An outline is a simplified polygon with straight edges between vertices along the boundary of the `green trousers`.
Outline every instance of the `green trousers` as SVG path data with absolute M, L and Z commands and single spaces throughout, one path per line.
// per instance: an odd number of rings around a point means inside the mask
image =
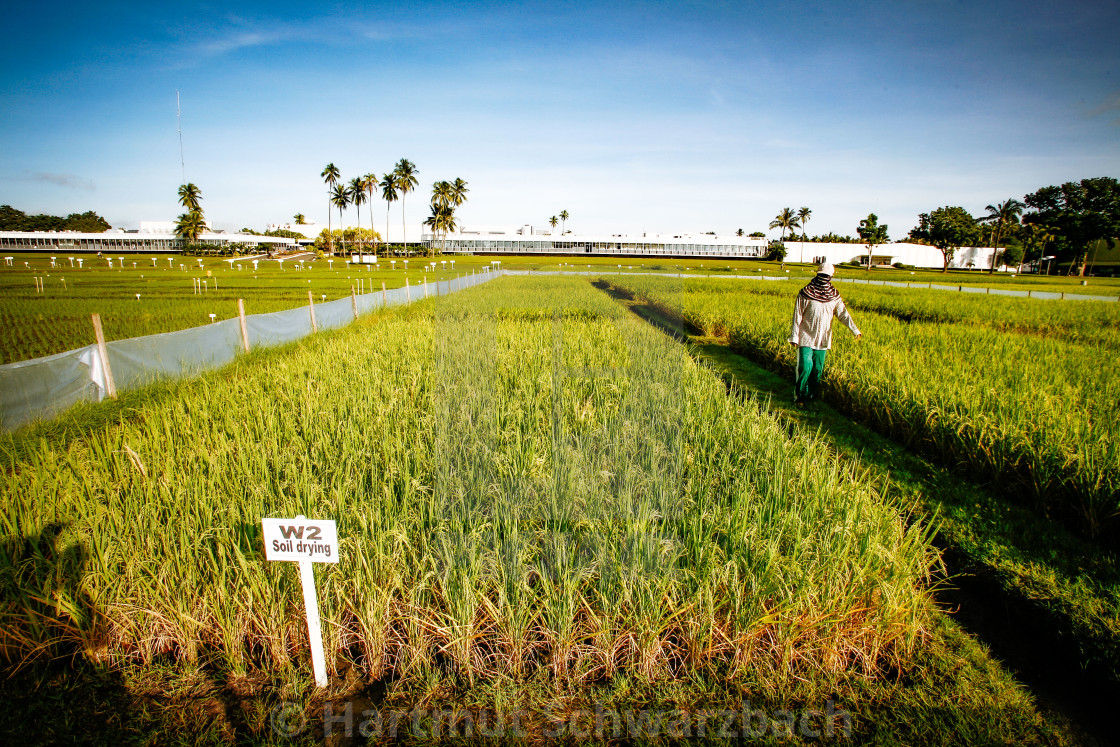
M 807 402 L 815 399 L 818 393 L 820 380 L 823 373 L 827 354 L 827 350 L 818 350 L 805 346 L 798 348 L 797 363 L 795 375 L 795 402 Z

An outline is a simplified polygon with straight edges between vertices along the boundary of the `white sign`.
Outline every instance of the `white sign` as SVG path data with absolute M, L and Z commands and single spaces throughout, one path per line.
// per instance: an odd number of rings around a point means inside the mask
M 308 627 L 314 677 L 317 686 L 324 687 L 328 684 L 326 672 L 320 619 L 315 588 L 313 562 L 339 563 L 336 525 L 333 520 L 309 520 L 301 515 L 292 519 L 262 518 L 263 532 L 267 561 L 294 561 L 299 563 Z
M 332 563 L 339 563 L 336 523 L 332 520 L 308 520 L 301 517 L 295 519 L 269 518 L 262 518 L 266 559 L 270 561 L 306 561 Z

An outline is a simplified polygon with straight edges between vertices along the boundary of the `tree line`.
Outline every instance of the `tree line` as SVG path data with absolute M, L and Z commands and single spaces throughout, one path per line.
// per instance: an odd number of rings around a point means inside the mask
M 321 237 L 328 251 L 334 252 L 336 239 L 340 240 L 344 252 L 348 238 L 356 243 L 360 258 L 366 245 L 371 244 L 375 255 L 384 244 L 381 236 L 374 230 L 372 210 L 375 195 L 386 201 L 386 238 L 388 234 L 391 206 L 397 200 L 401 200 L 402 244 L 407 244 L 407 227 L 405 211 L 405 197 L 418 186 L 419 169 L 406 158 L 401 158 L 392 170 L 378 178 L 375 172 L 353 178 L 347 183 L 343 181 L 339 169 L 329 162 L 320 175 L 328 189 L 328 228 Z M 455 209 L 466 201 L 467 183 L 460 177 L 452 181 L 437 181 L 433 185 L 430 203 L 430 214 L 423 224 L 430 227 L 434 235 L 443 234 L 456 230 Z M 351 205 L 357 210 L 357 230 L 348 229 L 337 233 L 331 228 L 331 207 L 337 208 L 340 216 L 340 227 L 343 221 L 343 211 Z M 368 232 L 361 227 L 360 208 L 367 203 L 370 207 L 370 228 Z
M 961 206 L 945 206 L 919 216 L 919 225 L 909 233 L 911 239 L 937 247 L 943 254 L 945 272 L 957 249 L 987 241 L 994 247 L 1003 247 L 1003 252 L 994 251 L 989 272 L 994 272 L 998 259 L 1005 265 L 1019 265 L 1028 260 L 1040 260 L 1049 253 L 1051 258 L 1061 264 L 1068 264 L 1068 274 L 1084 275 L 1090 260 L 1103 244 L 1120 238 L 1120 182 L 1110 177 L 1100 177 L 1045 187 L 1024 196 L 1023 202 L 1013 198 L 987 207 L 988 215 L 974 217 Z
M 1045 187 L 1024 196 L 1023 201 L 1012 198 L 985 207 L 986 215 L 974 216 L 961 206 L 947 206 L 919 215 L 918 226 L 910 230 L 907 239 L 939 248 L 943 256 L 943 272 L 947 272 L 949 264 L 961 247 L 988 245 L 995 248 L 988 271 L 992 274 L 999 263 L 1010 266 L 1047 258 L 1069 266 L 1068 274 L 1084 275 L 1089 261 L 1104 243 L 1120 239 L 1120 182 L 1109 176 Z M 833 234 L 809 239 L 804 229 L 812 211 L 807 206 L 795 211 L 788 207 L 782 209 L 768 227 L 782 229 L 781 239 L 772 246 L 771 259 L 785 259 L 784 243 L 787 230 L 793 238 L 798 228 L 802 228 L 801 241 L 862 243 L 868 246 L 868 270 L 874 248 L 889 241 L 886 224 L 880 225 L 874 212 L 861 221 L 857 229 L 858 240 Z
M 72 231 L 90 233 L 101 233 L 111 229 L 110 224 L 95 212 L 73 213 L 65 217 L 42 214 L 30 215 L 9 205 L 1 205 L 0 210 L 0 230 L 11 231 Z

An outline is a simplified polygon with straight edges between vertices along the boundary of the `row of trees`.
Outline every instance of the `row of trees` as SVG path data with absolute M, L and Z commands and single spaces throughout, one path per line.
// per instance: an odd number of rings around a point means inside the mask
M 351 179 L 349 183 L 343 183 L 339 169 L 332 163 L 328 163 L 320 175 L 328 187 L 328 234 L 330 238 L 330 252 L 334 251 L 334 233 L 331 229 L 330 207 L 336 207 L 340 212 L 340 225 L 343 219 L 343 210 L 353 204 L 357 211 L 357 228 L 361 229 L 360 206 L 368 201 L 370 208 L 370 230 L 374 231 L 372 210 L 374 197 L 378 194 L 387 203 L 386 224 L 386 238 L 388 234 L 391 204 L 400 198 L 402 204 L 402 236 L 407 243 L 404 201 L 406 195 L 419 185 L 416 177 L 419 172 L 414 163 L 403 157 L 390 172 L 384 174 L 380 179 L 373 173 Z M 363 243 L 359 241 L 358 245 L 359 257 L 363 252 Z M 374 252 L 378 251 L 375 244 Z
M 111 226 L 106 220 L 93 211 L 77 214 L 70 214 L 64 217 L 42 214 L 30 215 L 9 205 L 1 205 L 0 210 L 0 230 L 11 231 L 73 231 L 89 233 L 99 233 L 107 231 Z
M 1059 263 L 1068 263 L 1068 274 L 1084 275 L 1090 258 L 1105 243 L 1120 238 L 1120 183 L 1115 178 L 1101 177 L 1045 187 L 1025 196 L 1023 201 L 1012 198 L 985 208 L 989 214 L 976 218 L 961 206 L 945 206 L 919 216 L 919 225 L 910 232 L 910 239 L 938 247 L 944 256 L 944 272 L 960 247 L 989 242 L 994 248 L 1003 247 L 1003 252 L 994 252 L 989 272 L 993 272 L 998 262 L 1008 265 L 1019 265 L 1026 260 L 1041 260 L 1049 251 Z

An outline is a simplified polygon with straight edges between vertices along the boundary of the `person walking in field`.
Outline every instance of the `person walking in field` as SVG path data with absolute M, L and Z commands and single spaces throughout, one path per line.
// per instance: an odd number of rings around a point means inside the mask
M 831 282 L 836 268 L 830 263 L 821 264 L 816 275 L 800 292 L 796 300 L 789 340 L 790 345 L 798 348 L 795 377 L 795 404 L 802 406 L 816 398 L 828 351 L 831 346 L 831 330 L 833 317 L 839 318 L 859 340 L 862 334 L 849 314 L 838 292 Z

